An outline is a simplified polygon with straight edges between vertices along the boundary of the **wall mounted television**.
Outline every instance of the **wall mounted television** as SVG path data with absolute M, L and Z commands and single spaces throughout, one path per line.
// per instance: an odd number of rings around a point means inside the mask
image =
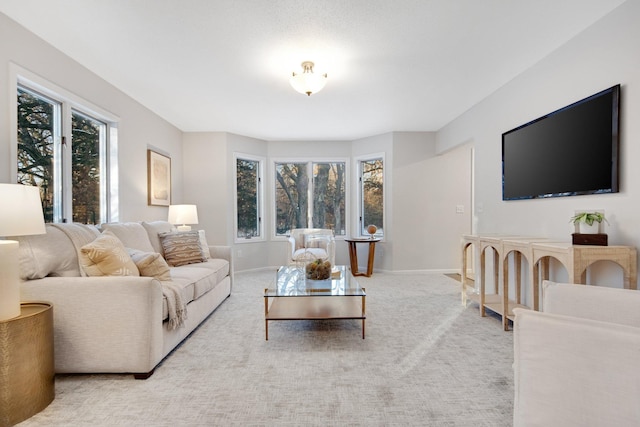
M 503 200 L 515 200 L 618 192 L 619 105 L 620 95 L 620 85 L 616 85 L 502 134 L 502 170 Z

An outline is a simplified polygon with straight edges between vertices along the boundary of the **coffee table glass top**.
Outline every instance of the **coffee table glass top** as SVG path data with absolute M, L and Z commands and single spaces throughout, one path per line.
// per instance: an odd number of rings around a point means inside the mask
M 333 270 L 332 279 L 322 280 L 314 280 L 306 279 L 304 271 L 294 266 L 282 266 L 277 271 L 275 280 L 265 294 L 265 297 L 294 297 L 317 296 L 364 296 L 365 293 L 351 273 L 345 266 L 335 266 Z

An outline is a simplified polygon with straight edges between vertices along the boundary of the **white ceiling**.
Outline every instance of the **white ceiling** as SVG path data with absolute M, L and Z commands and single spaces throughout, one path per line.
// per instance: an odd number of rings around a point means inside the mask
M 1 11 L 184 131 L 224 131 L 269 140 L 349 140 L 394 131 L 436 131 L 625 1 L 620 0 L 103 0 L 0 0 Z M 287 82 L 292 71 L 298 71 L 303 60 L 314 60 L 317 72 L 328 72 L 328 83 L 322 91 L 310 97 L 295 92 Z

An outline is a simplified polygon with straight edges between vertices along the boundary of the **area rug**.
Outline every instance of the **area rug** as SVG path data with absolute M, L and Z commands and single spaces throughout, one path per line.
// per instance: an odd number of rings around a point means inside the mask
M 461 307 L 458 282 L 442 274 L 375 274 L 369 278 L 357 278 L 367 291 L 366 339 L 362 339 L 360 321 L 352 320 L 270 322 L 269 341 L 265 339 L 263 290 L 275 276 L 275 270 L 237 274 L 232 294 L 188 339 L 164 360 L 148 380 L 135 380 L 131 375 L 57 375 L 56 380 L 56 398 L 45 410 L 24 422 L 20 426 L 398 426 L 510 426 L 513 418 L 512 332 L 503 332 L 499 319 L 479 316 L 478 306 Z

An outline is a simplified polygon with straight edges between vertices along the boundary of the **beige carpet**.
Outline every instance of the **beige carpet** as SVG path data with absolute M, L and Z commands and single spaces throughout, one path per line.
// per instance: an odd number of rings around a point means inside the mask
M 262 291 L 275 272 L 238 273 L 232 296 L 198 329 L 156 369 L 155 374 L 146 381 L 134 380 L 130 375 L 84 375 L 56 376 L 56 400 L 42 412 L 20 426 L 413 426 L 511 426 L 513 393 L 512 357 L 512 332 L 503 332 L 498 318 L 479 316 L 477 306 L 461 307 L 458 282 L 443 275 L 417 274 L 375 274 L 370 278 L 358 278 L 367 290 L 367 337 L 361 339 L 361 323 L 355 320 L 270 322 L 270 340 L 265 342 Z

